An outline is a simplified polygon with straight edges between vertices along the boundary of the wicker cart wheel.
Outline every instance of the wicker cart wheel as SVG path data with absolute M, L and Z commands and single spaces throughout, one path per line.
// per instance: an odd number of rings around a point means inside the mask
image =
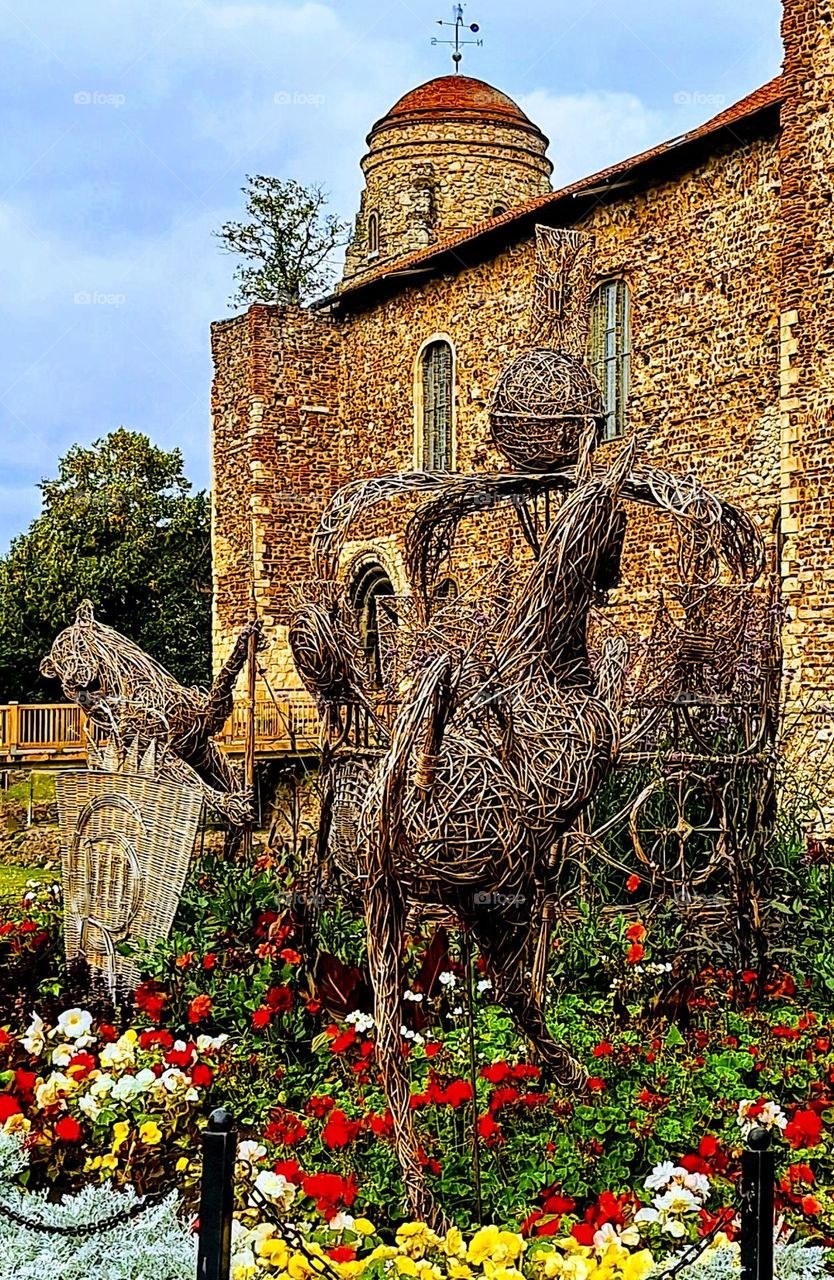
M 724 809 L 715 795 L 709 779 L 690 773 L 668 778 L 659 778 L 642 792 L 629 814 L 629 831 L 633 849 L 648 878 L 676 897 L 685 898 L 708 881 L 723 858 L 727 835 Z

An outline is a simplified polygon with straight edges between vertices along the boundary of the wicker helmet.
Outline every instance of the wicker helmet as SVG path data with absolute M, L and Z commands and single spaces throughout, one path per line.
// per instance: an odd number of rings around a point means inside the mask
M 600 389 L 584 361 L 566 352 L 543 348 L 528 348 L 510 361 L 500 374 L 490 402 L 490 424 L 494 442 L 510 463 L 522 470 L 542 471 L 576 462 L 581 438 L 589 419 L 604 423 L 605 411 Z

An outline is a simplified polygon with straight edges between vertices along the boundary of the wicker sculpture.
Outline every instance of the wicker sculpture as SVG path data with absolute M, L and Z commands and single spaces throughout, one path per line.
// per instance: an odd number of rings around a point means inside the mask
M 636 462 L 636 442 L 630 442 L 612 468 L 577 477 L 576 472 L 468 476 L 409 473 L 356 482 L 335 494 L 314 540 L 314 565 L 320 576 L 334 575 L 340 548 L 352 523 L 378 502 L 402 493 L 429 494 L 407 527 L 405 559 L 425 625 L 425 651 L 400 696 L 390 731 L 375 717 L 382 752 L 375 758 L 347 745 L 348 704 L 374 708 L 360 663 L 353 661 L 339 610 L 308 604 L 298 613 L 289 634 L 299 674 L 323 710 L 328 731 L 322 764 L 327 787 L 321 833 L 329 854 L 356 886 L 363 886 L 378 1033 L 377 1051 L 393 1118 L 395 1139 L 413 1211 L 433 1222 L 439 1218 L 418 1160 L 408 1107 L 408 1087 L 400 1047 L 403 937 L 408 916 L 441 906 L 465 925 L 489 964 L 495 988 L 551 1073 L 571 1087 L 582 1077 L 570 1054 L 551 1038 L 522 961 L 558 868 L 552 853 L 597 790 L 617 757 L 619 710 L 626 653 L 615 639 L 592 670 L 587 643 L 589 613 L 617 582 L 628 501 L 656 506 L 685 528 L 698 524 L 696 543 L 707 561 L 749 580 L 762 568 L 759 535 L 743 514 L 700 490 L 694 505 L 691 485 Z M 512 593 L 489 646 L 445 644 L 432 611 L 433 589 L 465 515 L 504 504 L 518 507 L 544 493 L 564 496 L 527 577 Z
M 59 679 L 66 698 L 82 707 L 94 732 L 88 743 L 88 757 L 92 765 L 100 764 L 102 746 L 108 745 L 119 759 L 137 742 L 142 753 L 153 744 L 167 777 L 198 787 L 206 804 L 236 830 L 251 820 L 251 801 L 236 770 L 213 740 L 231 715 L 234 685 L 245 663 L 251 627 L 243 631 L 209 692 L 196 688 L 187 689 L 129 639 L 95 619 L 91 603 L 85 600 L 78 608 L 74 623 L 58 635 L 40 670 L 45 677 Z
M 139 967 L 124 952 L 124 944 L 142 942 L 152 944 L 168 935 L 189 866 L 204 800 L 199 787 L 157 776 L 156 752 L 151 745 L 140 761 L 137 739 L 118 771 L 65 772 L 57 777 L 56 790 L 62 841 L 66 958 L 83 957 L 93 971 L 101 974 L 111 991 L 134 989 L 140 977 Z
M 593 448 L 606 416 L 600 389 L 584 362 L 588 333 L 593 240 L 581 232 L 536 227 L 536 274 L 531 343 L 509 362 L 499 376 L 489 405 L 490 423 L 494 442 L 511 464 L 523 470 L 548 470 L 573 463 Z

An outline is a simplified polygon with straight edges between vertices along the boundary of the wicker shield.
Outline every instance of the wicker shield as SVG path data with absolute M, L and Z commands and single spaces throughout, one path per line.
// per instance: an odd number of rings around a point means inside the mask
M 120 944 L 141 940 L 152 944 L 169 934 L 189 865 L 200 820 L 202 797 L 195 786 L 136 773 L 85 771 L 60 774 L 56 784 L 62 851 L 66 951 L 68 960 L 80 956 L 104 976 L 110 989 L 135 987 L 140 973 L 134 961 L 119 953 Z

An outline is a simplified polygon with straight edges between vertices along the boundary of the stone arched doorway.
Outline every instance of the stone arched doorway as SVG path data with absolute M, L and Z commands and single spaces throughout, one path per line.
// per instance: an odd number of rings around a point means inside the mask
M 365 656 L 368 672 L 375 688 L 383 688 L 383 665 L 380 638 L 380 612 L 383 598 L 394 596 L 394 588 L 386 571 L 377 559 L 369 559 L 361 564 L 357 570 L 350 589 L 350 600 L 356 615 L 358 638 Z

